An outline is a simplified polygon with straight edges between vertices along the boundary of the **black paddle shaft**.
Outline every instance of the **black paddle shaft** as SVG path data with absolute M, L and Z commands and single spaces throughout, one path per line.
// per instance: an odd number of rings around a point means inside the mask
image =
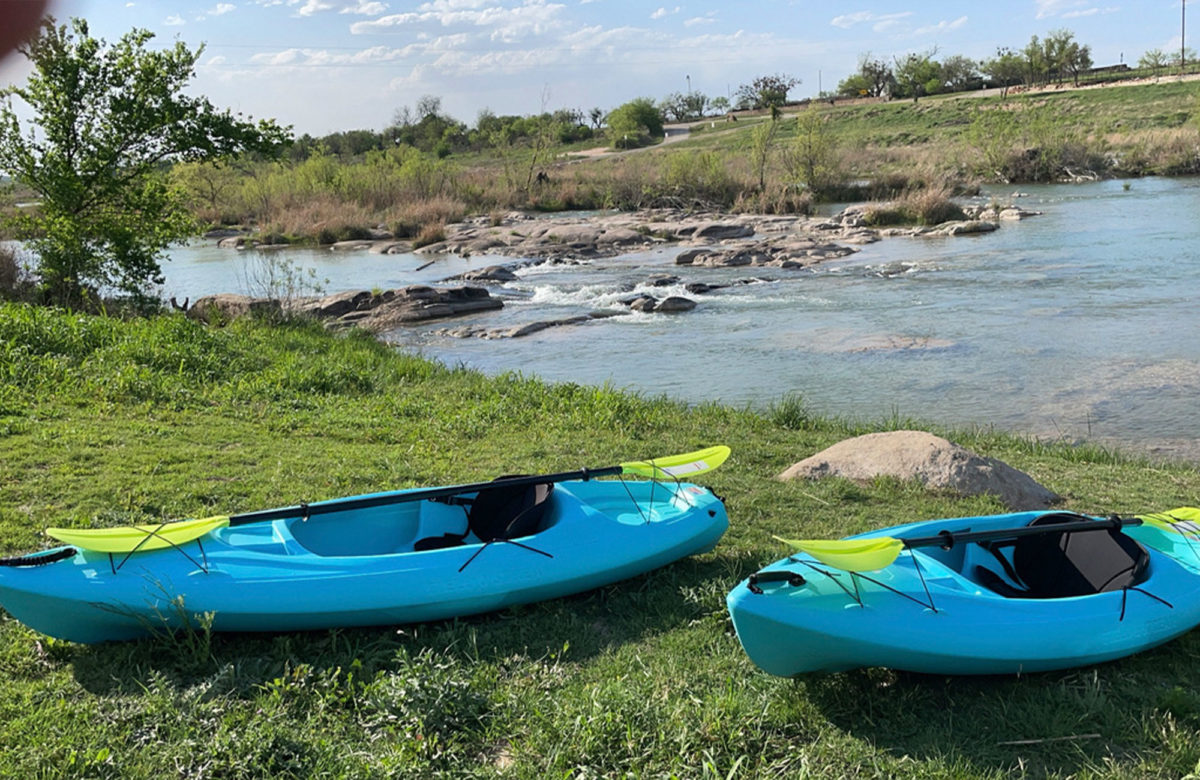
M 1005 540 L 1021 537 L 1052 533 L 1115 530 L 1127 526 L 1143 525 L 1141 518 L 1126 518 L 1112 517 L 1097 521 L 1091 519 L 1043 525 L 958 533 L 943 531 L 934 536 L 907 538 L 901 538 L 905 548 L 940 546 L 949 549 L 955 544 L 985 541 Z
M 229 525 L 234 526 L 294 517 L 306 517 L 422 500 L 444 498 L 482 490 L 487 488 L 528 485 L 615 475 L 623 473 L 623 467 L 618 465 L 595 469 L 584 469 L 553 474 L 510 477 L 484 482 L 405 491 L 390 492 L 372 496 L 344 498 L 325 501 L 315 504 L 300 504 L 293 506 L 249 512 L 230 516 Z

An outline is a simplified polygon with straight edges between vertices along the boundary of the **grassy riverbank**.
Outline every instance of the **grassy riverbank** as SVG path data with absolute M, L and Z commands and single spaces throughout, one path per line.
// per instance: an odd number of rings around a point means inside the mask
M 1015 678 L 967 680 L 867 671 L 786 681 L 761 674 L 740 652 L 722 597 L 740 578 L 783 553 L 770 534 L 832 536 L 905 521 L 999 510 L 994 500 L 934 494 L 897 481 L 781 483 L 771 477 L 791 463 L 852 434 L 907 424 L 899 419 L 871 425 L 814 419 L 792 398 L 762 413 L 505 376 L 490 378 L 396 353 L 364 336 L 330 336 L 315 326 L 242 323 L 212 331 L 175 316 L 125 322 L 0 304 L 0 551 L 36 550 L 46 525 L 104 525 L 253 509 L 385 488 L 486 479 L 497 475 L 597 465 L 727 443 L 734 457 L 706 481 L 727 499 L 733 527 L 714 552 L 602 590 L 491 615 L 424 625 L 278 636 L 199 635 L 95 648 L 50 641 L 5 618 L 0 625 L 0 775 L 16 777 L 368 777 L 433 775 L 763 777 L 790 776 L 1184 776 L 1200 764 L 1200 638 L 1195 633 L 1151 653 L 1094 668 Z M 1046 446 L 989 432 L 956 433 L 951 438 L 1028 472 L 1083 511 L 1126 512 L 1193 504 L 1200 498 L 1200 474 L 1193 468 L 1127 459 L 1101 449 Z
M 736 123 L 722 118 L 693 123 L 690 139 L 614 155 L 596 154 L 582 143 L 535 149 L 515 144 L 440 158 L 405 146 L 341 158 L 318 149 L 302 162 L 217 167 L 176 166 L 175 181 L 190 192 L 196 216 L 209 223 L 253 224 L 268 240 L 322 242 L 365 237 L 381 225 L 400 237 L 417 237 L 464 216 L 515 209 L 557 210 L 673 206 L 764 212 L 804 212 L 819 200 L 885 199 L 918 193 L 970 192 L 987 182 L 1057 181 L 1063 178 L 1200 174 L 1200 81 L 1157 83 L 1002 95 L 954 94 L 909 101 L 815 104 L 810 109 L 788 108 L 769 133 L 767 117 L 744 115 Z

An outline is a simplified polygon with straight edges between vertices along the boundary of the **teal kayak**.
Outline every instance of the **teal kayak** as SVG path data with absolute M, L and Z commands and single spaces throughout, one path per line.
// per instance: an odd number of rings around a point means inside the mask
M 739 640 L 753 663 L 779 677 L 877 666 L 933 674 L 1012 674 L 1069 668 L 1112 660 L 1155 647 L 1200 625 L 1200 545 L 1192 530 L 1166 522 L 1106 519 L 1063 513 L 1029 512 L 928 521 L 883 529 L 841 540 L 792 543 L 798 551 L 749 576 L 728 594 L 727 604 Z
M 159 536 L 149 532 L 130 545 L 105 529 L 100 551 L 71 544 L 4 562 L 0 569 L 0 605 L 21 622 L 49 636 L 85 643 L 131 639 L 211 621 L 213 631 L 272 632 L 410 623 L 477 614 L 580 592 L 634 576 L 714 547 L 729 525 L 722 501 L 707 488 L 686 482 L 579 479 L 529 486 L 514 492 L 487 488 L 462 493 L 453 488 L 372 494 L 259 513 L 274 519 L 231 525 L 228 518 L 174 523 Z M 86 540 L 86 533 L 63 532 L 60 538 Z

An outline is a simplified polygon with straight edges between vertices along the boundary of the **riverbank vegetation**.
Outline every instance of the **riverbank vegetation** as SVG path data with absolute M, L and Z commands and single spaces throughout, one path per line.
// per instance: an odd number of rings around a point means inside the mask
M 1067 672 L 979 679 L 929 677 L 875 670 L 783 680 L 757 672 L 741 651 L 724 608 L 724 594 L 746 575 L 785 552 L 771 535 L 829 537 L 912 520 L 1000 511 L 992 498 L 960 498 L 889 480 L 782 483 L 772 478 L 788 465 L 852 434 L 913 425 L 898 417 L 876 423 L 818 419 L 794 396 L 761 411 L 678 402 L 571 384 L 551 385 L 514 375 L 491 378 L 400 354 L 360 334 L 331 335 L 309 322 L 269 325 L 246 319 L 215 330 L 174 315 L 124 321 L 0 303 L 0 548 L 6 554 L 38 549 L 47 525 L 108 525 L 254 509 L 369 491 L 592 466 L 727 443 L 734 457 L 704 480 L 726 499 L 733 525 L 715 551 L 597 591 L 483 616 L 429 624 L 263 636 L 199 633 L 95 648 L 46 639 L 8 618 L 0 619 L 0 773 L 12 777 L 617 776 L 741 777 L 877 775 L 895 777 L 1184 776 L 1200 762 L 1200 688 L 1192 671 L 1200 642 L 1195 633 L 1128 660 Z M 1148 463 L 1097 448 L 1042 444 L 986 431 L 940 432 L 969 447 L 1011 463 L 1066 497 L 1070 510 L 1130 513 L 1194 503 L 1200 476 L 1192 467 Z
M 694 119 L 711 102 L 698 94 L 633 99 L 611 111 L 547 110 L 529 117 L 499 116 L 483 108 L 473 128 L 444 114 L 437 96 L 423 96 L 412 108 L 402 107 L 384 131 L 349 130 L 317 139 L 304 135 L 282 148 L 285 132 L 270 122 L 254 125 L 179 95 L 198 53 L 178 47 L 160 56 L 145 49 L 150 34 L 137 30 L 109 49 L 88 37 L 86 23 L 76 19 L 70 29 L 49 24 L 25 52 L 40 70 L 27 88 L 7 91 L 31 104 L 48 139 L 59 146 L 83 138 L 81 148 L 51 149 L 56 159 L 96 158 L 86 170 L 123 173 L 89 178 L 29 156 L 16 115 L 6 107 L 0 135 L 0 163 L 36 203 L 4 206 L 3 235 L 29 241 L 39 258 L 39 295 L 45 300 L 83 307 L 103 288 L 138 297 L 157 278 L 161 248 L 204 227 L 235 227 L 253 232 L 260 243 L 329 243 L 387 235 L 429 244 L 467 214 L 499 216 L 509 210 L 641 209 L 661 206 L 766 213 L 809 213 L 818 201 L 887 200 L 872 210 L 881 220 L 929 223 L 961 214 L 953 199 L 989 184 L 1200 173 L 1200 82 L 1163 77 L 1156 57 L 1119 75 L 1153 75 L 1157 83 L 1089 89 L 1071 88 L 1093 74 L 1086 49 L 1067 31 L 1057 31 L 1009 57 L 1022 67 L 1009 73 L 994 62 L 915 54 L 892 65 L 863 56 L 859 76 L 873 98 L 786 103 L 798 80 L 786 74 L 760 77 L 738 89 L 740 113 Z M 129 111 L 118 90 L 128 74 L 118 68 L 98 69 L 106 59 L 140 63 L 163 76 L 159 92 L 142 102 L 153 111 Z M 63 61 L 89 76 L 87 110 L 71 115 L 94 126 L 81 134 L 55 106 L 80 104 L 54 76 Z M 145 119 L 183 112 L 195 119 L 168 133 Z M 691 121 L 662 142 L 665 117 Z M 986 77 L 1001 90 L 963 92 Z M 111 149 L 145 151 L 116 159 Z
M 730 121 L 724 118 L 692 124 L 689 139 L 625 154 L 583 154 L 580 146 L 536 150 L 525 145 L 438 157 L 407 146 L 340 156 L 319 147 L 300 162 L 246 163 L 238 167 L 176 166 L 174 179 L 190 192 L 196 212 L 211 224 L 256 224 L 264 236 L 326 242 L 363 236 L 381 226 L 400 236 L 412 236 L 424 226 L 497 210 L 630 209 L 660 206 L 803 213 L 819 200 L 920 199 L 974 192 L 983 184 L 1037 182 L 1117 176 L 1200 174 L 1200 82 L 1165 81 L 1159 84 L 983 97 L 944 96 L 912 102 L 819 103 Z

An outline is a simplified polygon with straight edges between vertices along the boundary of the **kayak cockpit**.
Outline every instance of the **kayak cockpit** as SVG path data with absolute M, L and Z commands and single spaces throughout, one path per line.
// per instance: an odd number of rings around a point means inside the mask
M 948 548 L 923 548 L 919 554 L 940 563 L 976 585 L 1005 598 L 1039 599 L 1084 596 L 1137 587 L 1149 578 L 1150 556 L 1142 545 L 1118 528 L 1079 533 L 1049 531 L 1043 534 L 955 545 Z M 1035 519 L 1031 524 L 1050 527 L 1072 516 L 1048 514 Z

